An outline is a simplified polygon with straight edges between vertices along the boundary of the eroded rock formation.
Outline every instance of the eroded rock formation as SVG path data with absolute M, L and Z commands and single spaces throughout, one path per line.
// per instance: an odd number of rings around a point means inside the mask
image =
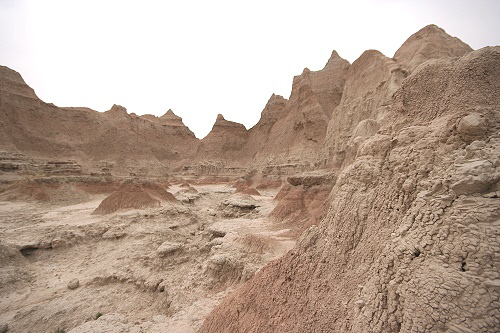
M 411 36 L 391 59 L 376 50 L 368 50 L 350 65 L 335 52 L 321 71 L 306 70 L 294 79 L 290 99 L 273 94 L 262 112 L 260 121 L 250 130 L 219 115 L 209 135 L 199 141 L 171 110 L 161 117 L 129 114 L 118 104 L 102 114 L 86 108 L 61 108 L 42 102 L 15 71 L 0 67 L 0 175 L 45 176 L 21 181 L 15 177 L 0 188 L 3 199 L 34 198 L 41 200 L 64 184 L 87 193 L 92 188 L 107 193 L 117 190 L 101 203 L 104 213 L 117 209 L 151 206 L 173 199 L 165 189 L 148 183 L 119 187 L 112 175 L 169 176 L 184 188 L 175 193 L 182 204 L 191 205 L 207 198 L 188 184 L 231 183 L 241 195 L 230 196 L 203 213 L 203 218 L 258 220 L 263 214 L 299 233 L 305 229 L 294 248 L 265 267 L 227 298 L 207 318 L 199 332 L 495 332 L 500 325 L 499 288 L 500 269 L 498 235 L 500 184 L 500 46 L 474 51 L 466 44 L 431 24 Z M 204 273 L 217 288 L 248 280 L 253 273 L 229 252 L 207 256 Z M 178 260 L 187 252 L 204 253 L 221 247 L 228 232 L 215 221 L 206 232 L 212 238 L 206 248 L 187 248 L 178 238 L 157 242 L 154 256 Z M 276 241 L 254 234 L 242 237 L 245 252 L 272 249 Z M 281 187 L 273 210 L 264 211 L 270 201 L 254 199 L 268 189 Z M 189 220 L 189 237 L 197 235 L 196 222 Z M 16 256 L 4 250 L 7 262 Z M 97 178 L 95 187 L 84 187 Z M 120 319 L 120 327 L 131 327 Z
M 469 53 L 462 57 L 434 60 L 421 65 L 405 78 L 397 63 L 375 51 L 366 52 L 350 67 L 343 97 L 339 110 L 356 104 L 349 119 L 339 120 L 341 132 L 329 131 L 330 140 L 336 144 L 334 152 L 342 157 L 334 164 L 339 170 L 337 181 L 332 191 L 329 211 L 321 222 L 304 233 L 295 248 L 280 259 L 268 265 L 243 287 L 229 297 L 206 320 L 200 332 L 495 332 L 500 324 L 498 281 L 500 268 L 497 224 L 500 214 L 498 192 L 500 175 L 498 170 L 500 146 L 499 127 L 500 47 L 490 47 Z M 384 120 L 371 130 L 370 125 L 356 145 L 346 144 L 363 119 L 377 119 L 382 116 Z M 351 94 L 354 82 L 361 79 L 361 95 Z M 374 74 L 362 68 L 372 65 Z

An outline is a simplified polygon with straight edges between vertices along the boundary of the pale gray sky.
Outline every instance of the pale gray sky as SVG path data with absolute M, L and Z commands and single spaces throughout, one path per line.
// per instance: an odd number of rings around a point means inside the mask
M 436 24 L 475 48 L 500 44 L 500 0 L 452 1 L 436 0 L 326 1 L 312 0 L 304 1 L 258 0 L 248 1 L 194 0 L 190 1 L 62 0 L 0 0 L 0 63 L 18 71 L 41 99 L 59 106 L 86 106 L 101 112 L 107 110 L 114 104 L 125 106 L 130 113 L 163 115 L 170 107 L 201 139 L 209 132 L 219 112 L 227 119 L 243 123 L 248 129 L 258 121 L 261 112 L 272 92 L 289 98 L 293 76 L 301 73 L 304 67 L 314 70 L 322 69 L 333 49 L 352 63 L 365 49 L 377 49 L 390 57 L 409 36 L 428 24 Z

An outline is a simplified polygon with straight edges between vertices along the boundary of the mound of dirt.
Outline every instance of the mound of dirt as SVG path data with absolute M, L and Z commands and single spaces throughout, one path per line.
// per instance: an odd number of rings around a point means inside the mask
M 171 202 L 176 202 L 177 200 L 173 195 L 162 187 L 154 183 L 137 184 L 129 183 L 123 185 L 103 200 L 98 207 L 94 210 L 93 214 L 109 214 L 124 209 L 139 209 L 151 207 L 156 207 L 160 206 L 162 202 L 166 201 Z

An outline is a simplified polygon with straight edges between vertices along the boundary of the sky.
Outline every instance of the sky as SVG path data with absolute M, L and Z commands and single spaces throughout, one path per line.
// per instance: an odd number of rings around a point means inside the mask
M 496 0 L 439 0 L 307 1 L 255 0 L 251 1 L 197 0 L 171 1 L 83 0 L 0 0 L 0 64 L 18 71 L 41 99 L 59 106 L 80 106 L 106 112 L 114 103 L 126 107 L 129 113 L 162 115 L 171 108 L 199 138 L 203 138 L 211 129 L 219 112 L 228 120 L 239 122 L 249 128 L 256 124 L 270 96 L 274 93 L 289 98 L 293 77 L 300 74 L 305 67 L 314 70 L 321 70 L 334 50 L 351 63 L 367 49 L 377 49 L 390 58 L 409 36 L 429 24 L 436 24 L 476 49 L 489 45 L 500 45 L 500 1 Z

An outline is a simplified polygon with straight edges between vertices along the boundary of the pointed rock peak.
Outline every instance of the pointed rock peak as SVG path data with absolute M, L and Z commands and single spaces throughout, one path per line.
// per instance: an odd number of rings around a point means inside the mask
M 269 99 L 262 113 L 264 114 L 265 113 L 271 110 L 274 110 L 279 104 L 279 110 L 283 109 L 286 105 L 287 100 L 282 96 L 280 95 L 272 94 L 272 95 Z
M 181 127 L 185 127 L 187 128 L 184 124 L 181 117 L 178 116 L 174 114 L 174 113 L 170 108 L 164 115 L 159 118 L 162 122 L 163 127 L 164 126 Z
M 445 30 L 434 24 L 430 24 L 426 26 L 418 31 L 414 34 L 412 35 L 418 36 L 422 36 L 435 34 L 444 35 L 449 37 L 452 38 L 451 36 L 447 34 Z
M 124 107 L 123 106 L 114 104 L 108 112 L 114 113 L 127 114 L 127 109 Z
M 182 118 L 178 116 L 170 109 L 164 114 L 164 115 L 159 118 L 164 119 L 182 119 Z
M 332 64 L 340 60 L 342 61 L 346 61 L 346 60 L 340 57 L 336 50 L 333 50 L 331 55 L 326 65 L 327 67 L 330 64 Z
M 443 29 L 434 24 L 430 24 L 421 29 L 412 35 L 407 41 L 411 40 L 428 39 L 436 38 L 441 38 L 449 40 L 453 40 L 454 39 L 459 41 L 464 44 L 466 44 L 462 42 L 457 38 L 451 36 Z
M 336 67 L 334 68 L 340 67 L 342 68 L 346 66 L 349 66 L 350 64 L 348 61 L 339 56 L 339 55 L 334 49 L 329 59 L 324 68 L 324 69 L 329 68 L 331 68 Z
M 268 104 L 270 104 L 278 102 L 286 101 L 286 100 L 283 96 L 279 95 L 277 95 L 273 93 L 269 99 L 267 103 Z
M 407 39 L 394 55 L 394 59 L 406 70 L 412 72 L 421 64 L 426 61 L 432 59 L 444 59 L 452 57 L 460 57 L 472 51 L 472 48 L 458 38 L 450 36 L 445 30 L 435 25 L 431 24 L 419 30 Z
M 272 118 L 275 120 L 274 118 L 280 117 L 280 115 L 286 107 L 288 100 L 283 97 L 280 95 L 272 94 L 267 103 L 261 114 L 261 121 L 268 118 Z
M 303 69 L 303 71 L 301 75 L 306 75 L 311 72 L 310 71 L 307 67 Z
M 246 130 L 245 126 L 239 123 L 231 121 L 226 120 L 223 116 L 222 114 L 218 114 L 217 118 L 212 128 L 212 132 L 211 133 L 216 130 L 216 132 L 221 130 L 223 131 L 229 128 L 243 128 L 246 132 Z

